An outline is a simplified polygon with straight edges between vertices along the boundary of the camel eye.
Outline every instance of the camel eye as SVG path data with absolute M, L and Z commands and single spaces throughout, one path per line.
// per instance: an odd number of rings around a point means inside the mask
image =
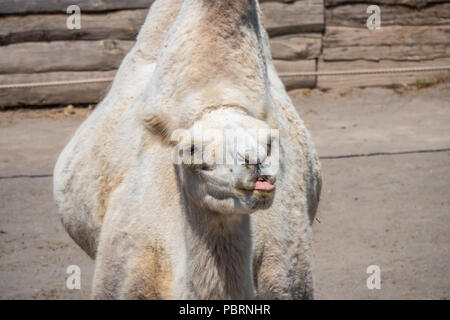
M 201 166 L 201 170 L 208 171 L 209 171 L 213 170 L 213 166 L 211 166 L 205 163 L 204 162 Z
M 267 143 L 267 149 L 266 147 L 267 155 L 268 156 L 270 156 L 271 155 L 272 143 L 271 141 Z
M 188 145 L 184 146 L 178 150 L 178 155 L 180 159 L 181 159 L 183 164 L 188 165 L 193 165 L 201 163 L 201 155 L 198 151 L 200 150 L 193 144 Z
M 179 150 L 179 155 L 182 156 L 194 156 L 195 154 L 198 150 L 195 145 L 192 144 L 192 145 L 184 147 L 184 148 Z

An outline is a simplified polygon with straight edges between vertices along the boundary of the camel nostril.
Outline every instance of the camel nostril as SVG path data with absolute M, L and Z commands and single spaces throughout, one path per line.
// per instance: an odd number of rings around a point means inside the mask
M 261 181 L 262 182 L 266 181 L 270 181 L 270 176 L 264 175 L 260 175 L 257 177 L 257 181 Z
M 246 152 L 238 152 L 237 155 L 237 162 L 239 165 L 243 165 L 248 168 L 257 168 L 261 167 L 263 159 L 255 153 L 250 152 L 252 151 L 248 151 Z

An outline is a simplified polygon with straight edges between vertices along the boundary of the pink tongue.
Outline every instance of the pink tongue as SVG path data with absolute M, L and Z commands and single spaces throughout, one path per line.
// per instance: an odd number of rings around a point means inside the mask
M 275 187 L 274 185 L 269 183 L 270 182 L 264 181 L 257 181 L 255 184 L 255 190 L 268 191 L 270 191 L 274 189 Z

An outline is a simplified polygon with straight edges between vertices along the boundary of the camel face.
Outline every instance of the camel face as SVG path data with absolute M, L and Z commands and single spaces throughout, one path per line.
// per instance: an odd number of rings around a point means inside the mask
M 270 207 L 275 194 L 278 158 L 277 131 L 272 129 L 264 122 L 240 112 L 225 110 L 216 110 L 205 115 L 188 130 L 182 133 L 182 137 L 173 153 L 180 156 L 177 160 L 182 178 L 185 194 L 198 204 L 212 211 L 224 214 L 249 214 L 259 209 L 266 209 Z

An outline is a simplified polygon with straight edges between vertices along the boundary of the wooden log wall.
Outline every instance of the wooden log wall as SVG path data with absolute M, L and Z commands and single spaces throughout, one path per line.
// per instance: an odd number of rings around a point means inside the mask
M 448 65 L 450 58 L 450 0 L 260 0 L 264 25 L 270 37 L 273 58 L 278 72 L 283 73 L 432 65 Z M 153 0 L 0 0 L 0 85 L 5 84 L 75 80 L 112 77 L 124 56 L 132 46 Z M 110 83 L 97 83 L 70 86 L 0 89 L 0 106 L 43 105 L 78 103 L 96 103 L 103 97 Z M 358 76 L 342 78 L 325 76 L 283 77 L 283 81 L 288 89 L 317 87 L 388 85 L 415 82 L 417 74 L 389 76 Z M 381 9 L 381 30 L 368 30 L 365 24 L 369 15 L 366 11 L 369 4 L 378 4 Z M 81 8 L 81 30 L 69 30 L 66 26 L 68 7 L 74 4 Z M 436 74 L 429 73 L 430 78 Z
M 133 45 L 137 34 L 153 0 L 3 0 L 0 3 L 0 84 L 47 82 L 112 77 L 124 56 Z M 324 11 L 323 0 L 279 1 L 263 1 L 261 3 L 265 26 L 271 38 L 276 67 L 281 71 L 297 72 L 315 71 L 321 50 L 322 35 L 324 28 Z M 43 105 L 98 102 L 105 95 L 110 83 L 89 84 L 51 87 L 18 88 L 0 89 L 0 106 Z M 67 30 L 66 21 L 69 16 L 66 12 L 67 8 L 74 4 L 81 8 L 81 30 Z M 285 83 L 288 88 L 309 87 L 316 87 L 316 77 L 303 77 L 299 78 L 286 79 Z
M 322 52 L 318 64 L 319 71 L 358 69 L 376 69 L 431 66 L 450 66 L 450 1 L 434 0 L 325 0 L 325 14 L 326 26 L 324 35 Z M 443 77 L 448 77 L 449 72 L 435 71 L 437 72 L 370 75 L 362 75 L 349 77 L 323 76 L 318 76 L 318 87 L 325 88 L 357 86 L 396 86 L 406 84 L 413 84 L 417 81 L 431 81 Z M 381 28 L 377 30 L 369 30 L 366 25 L 367 20 L 370 15 L 366 12 L 367 7 L 372 4 L 379 5 L 381 12 Z

